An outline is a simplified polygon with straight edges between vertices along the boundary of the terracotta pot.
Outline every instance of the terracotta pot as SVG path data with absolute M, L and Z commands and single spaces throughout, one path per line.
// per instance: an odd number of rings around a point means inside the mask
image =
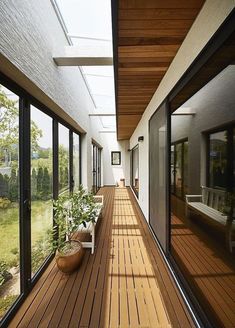
M 56 256 L 56 262 L 59 269 L 60 270 L 65 273 L 71 273 L 77 269 L 81 263 L 83 258 L 84 252 L 83 246 L 82 246 L 81 242 L 76 240 L 77 241 L 72 241 L 72 243 L 76 243 L 76 248 L 75 246 L 73 251 L 73 248 L 69 253 L 65 254 L 61 254 L 58 252 Z

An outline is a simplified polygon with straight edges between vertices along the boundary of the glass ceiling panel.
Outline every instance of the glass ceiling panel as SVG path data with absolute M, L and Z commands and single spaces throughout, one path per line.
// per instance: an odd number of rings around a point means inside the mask
M 106 77 L 86 75 L 86 78 L 87 80 L 92 93 L 93 94 L 100 94 L 104 95 L 107 94 L 115 96 L 114 95 L 114 87 L 113 78 L 108 77 L 108 78 Z
M 107 44 L 112 50 L 112 35 L 111 12 L 111 0 L 56 0 L 64 20 L 70 37 L 74 45 L 81 46 L 107 47 Z M 86 80 L 92 97 L 96 106 L 96 112 L 99 113 L 115 113 L 115 98 L 114 81 L 113 66 L 82 66 L 82 72 Z M 109 127 L 116 130 L 116 117 L 105 117 L 101 116 L 100 119 L 103 127 Z
M 107 112 L 107 109 L 113 110 L 112 114 L 113 113 L 115 113 L 115 102 L 113 97 L 111 95 L 110 97 L 105 95 L 106 96 L 101 95 L 93 94 L 93 97 L 98 108 L 105 108 L 105 112 Z
M 116 123 L 115 117 L 111 116 L 113 117 L 101 117 L 101 121 L 104 128 L 108 128 L 112 129 L 110 128 L 114 129 L 116 126 L 115 127 Z

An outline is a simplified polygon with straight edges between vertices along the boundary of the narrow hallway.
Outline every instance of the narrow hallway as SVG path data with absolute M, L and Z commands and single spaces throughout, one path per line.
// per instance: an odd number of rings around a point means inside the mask
M 173 326 L 192 327 L 192 322 L 186 313 L 170 277 L 157 249 L 132 193 L 128 188 L 105 187 L 100 189 L 99 194 L 104 194 L 105 206 L 97 235 L 96 250 L 94 256 L 87 250 L 82 264 L 79 270 L 70 275 L 63 274 L 57 269 L 54 259 L 27 298 L 12 321 L 9 327 L 56 327 L 133 327 L 160 327 L 165 328 Z M 174 308 L 172 304 L 174 300 Z

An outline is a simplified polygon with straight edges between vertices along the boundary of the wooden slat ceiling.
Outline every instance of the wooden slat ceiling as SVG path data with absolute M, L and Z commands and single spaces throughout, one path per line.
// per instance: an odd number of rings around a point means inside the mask
M 142 115 L 168 68 L 200 10 L 205 0 L 119 0 L 117 6 L 117 21 L 112 24 L 117 27 L 117 35 L 116 46 L 117 50 L 115 66 L 116 74 L 117 127 L 118 135 L 118 140 L 129 139 L 134 131 Z

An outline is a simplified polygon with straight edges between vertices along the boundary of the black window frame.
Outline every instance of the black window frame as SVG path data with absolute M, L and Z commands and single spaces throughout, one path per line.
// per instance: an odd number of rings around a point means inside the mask
M 58 181 L 58 141 L 59 143 L 58 126 L 59 123 L 63 125 L 69 129 L 69 158 L 73 158 L 73 150 L 71 136 L 74 132 L 79 136 L 80 152 L 79 162 L 80 170 L 80 184 L 82 180 L 81 161 L 81 133 L 49 108 L 34 97 L 23 88 L 0 71 L 0 84 L 8 89 L 19 97 L 19 174 L 20 178 L 19 197 L 19 221 L 20 227 L 19 231 L 20 245 L 20 270 L 21 274 L 20 285 L 21 289 L 20 294 L 16 300 L 4 315 L 0 321 L 0 326 L 7 326 L 14 316 L 19 308 L 33 288 L 54 257 L 54 254 L 50 254 L 45 260 L 38 271 L 31 277 L 31 204 L 31 179 L 30 175 L 31 165 L 31 157 L 30 150 L 31 146 L 30 129 L 30 110 L 31 105 L 52 118 L 53 164 L 53 199 L 57 200 L 59 188 Z M 69 173 L 69 188 L 72 193 L 73 188 L 72 165 L 71 161 L 69 164 L 72 170 Z M 55 222 L 53 217 L 54 225 Z
M 121 165 L 121 151 L 111 151 L 111 164 L 112 166 L 116 166 Z M 118 154 L 118 163 L 116 163 L 118 164 L 114 163 L 114 154 Z

